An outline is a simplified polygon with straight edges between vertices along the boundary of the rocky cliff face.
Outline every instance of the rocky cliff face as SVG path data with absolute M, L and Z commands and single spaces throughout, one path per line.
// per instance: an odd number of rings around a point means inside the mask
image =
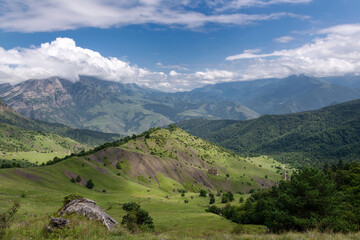
M 71 123 L 64 117 L 69 114 L 65 110 L 72 107 L 76 104 L 73 101 L 72 97 L 63 86 L 59 78 L 54 77 L 43 80 L 29 80 L 16 85 L 4 92 L 0 94 L 0 97 L 13 109 L 17 112 L 23 115 L 34 118 L 54 122 L 58 122 L 67 124 Z
M 79 128 L 86 128 L 106 132 L 112 132 L 131 135 L 145 131 L 152 127 L 163 126 L 179 120 L 203 117 L 216 119 L 223 118 L 228 118 L 240 120 L 257 117 L 257 113 L 240 104 L 217 99 L 211 102 L 202 100 L 195 95 L 184 93 L 166 93 L 140 87 L 135 84 L 123 84 L 115 82 L 105 81 L 89 77 L 81 77 L 79 81 L 74 83 L 55 77 L 45 79 L 32 79 L 10 87 L 0 93 L 0 97 L 12 108 L 17 112 L 28 117 L 46 121 L 60 123 Z

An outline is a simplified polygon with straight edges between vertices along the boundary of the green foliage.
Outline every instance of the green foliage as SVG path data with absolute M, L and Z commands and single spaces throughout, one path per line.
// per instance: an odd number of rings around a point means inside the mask
M 215 202 L 215 197 L 213 193 L 210 193 L 209 195 L 210 199 L 209 204 L 214 204 Z
M 122 170 L 121 164 L 122 163 L 118 162 L 116 164 L 116 168 L 120 170 L 121 168 Z
M 360 221 L 359 217 L 360 209 L 360 196 L 358 191 L 360 182 L 360 164 L 357 163 L 342 165 L 336 165 L 326 173 L 314 168 L 306 168 L 292 175 L 291 180 L 287 181 L 281 181 L 278 186 L 252 194 L 242 207 L 238 207 L 226 205 L 220 212 L 223 216 L 237 223 L 246 224 L 258 224 L 265 225 L 274 232 L 291 231 L 306 231 L 316 229 L 322 231 L 344 232 L 357 231 L 360 226 Z M 219 214 L 219 209 L 210 208 L 208 210 Z
M 220 202 L 225 203 L 234 201 L 234 196 L 232 192 L 226 192 L 228 193 L 223 193 L 222 196 L 222 201 Z
M 82 199 L 83 197 L 82 195 L 75 193 L 68 195 L 63 198 L 63 203 L 64 205 L 76 199 Z
M 18 203 L 14 203 L 14 204 L 8 211 L 4 213 L 0 213 L 0 239 L 2 239 L 2 238 L 5 233 L 6 228 L 10 227 L 9 226 L 9 223 L 12 218 L 14 215 L 18 210 L 20 206 L 20 204 Z
M 202 197 L 206 197 L 207 195 L 207 194 L 206 190 L 202 189 L 201 188 L 199 196 Z
M 89 179 L 87 182 L 86 187 L 90 189 L 92 189 L 94 187 L 94 183 L 93 183 L 92 179 Z
M 239 198 L 239 203 L 244 203 L 244 198 L 242 197 Z
M 194 135 L 199 136 L 243 155 L 260 154 L 270 155 L 281 162 L 290 163 L 295 166 L 301 167 L 306 166 L 313 166 L 322 167 L 324 162 L 335 163 L 339 158 L 348 161 L 359 159 L 360 155 L 360 100 L 355 100 L 346 103 L 330 106 L 318 110 L 293 114 L 275 115 L 265 115 L 255 119 L 245 121 L 231 122 L 227 120 L 197 120 L 195 125 L 193 120 L 179 123 L 180 127 Z M 218 126 L 209 131 L 207 127 L 209 125 Z
M 221 208 L 220 208 L 215 205 L 210 206 L 208 209 L 207 209 L 204 211 L 209 212 L 216 214 L 220 214 L 222 212 Z
M 125 203 L 122 208 L 128 213 L 123 217 L 121 224 L 126 225 L 126 226 L 130 232 L 133 232 L 149 230 L 153 231 L 154 230 L 153 219 L 151 218 L 146 210 L 141 209 L 140 205 L 133 202 L 128 202 L 130 203 Z
M 76 178 L 76 182 L 81 182 L 81 178 L 79 174 Z

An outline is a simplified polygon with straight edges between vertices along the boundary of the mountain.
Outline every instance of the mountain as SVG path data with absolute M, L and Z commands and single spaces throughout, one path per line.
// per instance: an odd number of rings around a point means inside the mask
M 39 121 L 27 118 L 15 112 L 0 100 L 0 151 L 2 163 L 8 162 L 10 160 L 21 160 L 16 162 L 20 164 L 41 163 L 57 157 L 61 157 L 66 155 L 70 152 L 76 152 L 97 145 L 120 138 L 120 135 L 97 132 L 89 130 L 71 128 L 61 124 L 49 123 Z
M 303 75 L 295 75 L 282 79 L 264 79 L 252 81 L 221 83 L 193 90 L 192 93 L 202 96 L 203 99 L 219 98 L 223 98 L 227 100 L 240 103 L 260 114 L 277 114 L 292 113 L 318 109 L 334 103 L 339 103 L 355 99 L 360 98 L 360 90 L 331 84 L 317 78 L 310 77 Z
M 360 89 L 360 76 L 352 75 L 346 75 L 346 76 L 328 77 L 322 77 L 321 79 L 331 84 L 341 86 L 352 88 Z
M 336 162 L 341 159 L 348 161 L 352 161 L 360 158 L 360 100 L 352 101 L 323 108 L 319 110 L 303 112 L 294 114 L 276 115 L 265 115 L 255 119 L 233 123 L 228 121 L 221 120 L 217 121 L 202 120 L 181 122 L 176 125 L 195 135 L 200 136 L 210 141 L 221 145 L 238 153 L 245 154 L 253 153 L 262 154 L 267 154 L 282 162 L 291 163 L 297 166 L 314 165 L 321 166 L 326 162 Z M 208 128 L 213 130 L 208 132 Z
M 60 136 L 69 138 L 73 139 L 78 142 L 90 146 L 96 146 L 105 142 L 112 141 L 121 137 L 122 136 L 118 134 L 108 133 L 104 133 L 90 130 L 73 128 L 62 124 L 54 123 L 49 123 L 25 117 L 19 114 L 13 110 L 6 104 L 0 100 L 0 123 L 3 123 L 26 130 L 33 131 L 47 132 L 56 134 Z
M 50 122 L 60 123 L 79 128 L 85 128 L 105 132 L 113 132 L 128 135 L 145 131 L 150 128 L 157 126 L 164 126 L 173 122 L 191 118 L 202 117 L 217 119 L 224 117 L 242 120 L 260 116 L 241 104 L 224 101 L 215 102 L 211 101 L 205 102 L 190 94 L 171 94 L 140 87 L 135 84 L 124 84 L 101 80 L 94 78 L 82 76 L 79 81 L 74 83 L 55 77 L 39 80 L 29 80 L 13 86 L 9 89 L 2 91 L 0 97 L 17 112 L 28 117 Z
M 105 132 L 119 133 L 125 135 L 142 132 L 157 126 L 165 126 L 171 123 L 189 119 L 199 118 L 244 120 L 256 118 L 263 114 L 277 114 L 297 112 L 316 109 L 335 103 L 343 102 L 360 97 L 360 90 L 330 84 L 320 79 L 300 75 L 281 79 L 265 79 L 253 81 L 224 83 L 207 86 L 187 92 L 167 93 L 150 89 L 133 84 L 125 84 L 107 81 L 85 76 L 81 76 L 79 81 L 74 83 L 55 77 L 38 80 L 34 79 L 25 81 L 13 86 L 6 85 L 0 92 L 0 97 L 17 112 L 25 116 L 45 121 L 59 123 L 78 128 L 82 128 Z
M 93 151 L 69 157 L 52 165 L 27 168 L 0 169 L 0 193 L 0 211 L 9 208 L 12 203 L 9 199 L 21 201 L 21 221 L 32 219 L 30 226 L 44 226 L 44 221 L 49 221 L 48 215 L 57 211 L 61 205 L 61 199 L 68 194 L 76 193 L 93 200 L 120 223 L 124 212 L 121 207 L 123 203 L 130 202 L 140 203 L 142 208 L 147 210 L 154 221 L 157 233 L 166 233 L 172 235 L 169 239 L 184 239 L 194 235 L 217 234 L 231 231 L 234 226 L 230 221 L 224 221 L 219 217 L 204 211 L 209 203 L 209 197 L 203 197 L 199 196 L 200 189 L 204 189 L 208 193 L 216 194 L 215 201 L 217 206 L 225 207 L 226 203 L 221 203 L 221 194 L 229 190 L 233 191 L 235 202 L 239 202 L 240 197 L 248 197 L 235 192 L 241 191 L 246 193 L 253 189 L 270 187 L 283 178 L 284 171 L 289 171 L 284 166 L 270 158 L 265 157 L 244 158 L 199 138 L 192 136 L 177 127 L 173 126 L 167 129 L 156 128 L 137 136 L 102 146 Z M 41 238 L 38 234 L 44 231 L 31 232 L 14 230 L 18 239 L 31 236 L 35 239 Z M 84 187 L 90 178 L 95 186 L 92 190 Z M 98 225 L 93 225 L 91 229 L 98 228 Z M 122 237 L 127 232 L 121 231 Z M 79 181 L 71 180 L 79 177 Z

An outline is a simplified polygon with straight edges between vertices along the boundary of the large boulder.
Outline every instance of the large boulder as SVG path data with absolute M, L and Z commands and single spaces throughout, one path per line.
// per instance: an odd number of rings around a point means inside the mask
M 70 214 L 74 213 L 83 215 L 91 220 L 96 220 L 100 221 L 110 230 L 114 229 L 117 224 L 118 226 L 118 222 L 111 217 L 111 216 L 106 213 L 98 206 L 96 204 L 94 201 L 87 199 L 83 198 L 81 199 L 76 199 L 65 204 L 62 208 L 58 213 L 58 214 L 63 215 Z

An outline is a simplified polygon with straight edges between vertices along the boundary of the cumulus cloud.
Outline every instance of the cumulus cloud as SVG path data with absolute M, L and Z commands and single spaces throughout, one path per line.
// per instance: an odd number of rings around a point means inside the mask
M 283 17 L 304 17 L 289 13 L 251 14 L 242 14 L 238 12 L 226 13 L 220 13 L 212 9 L 206 14 L 195 8 L 190 8 L 195 3 L 191 1 L 148 0 L 136 0 L 132 1 L 116 0 L 49 0 L 45 1 L 29 0 L 3 0 L 0 4 L 0 29 L 11 31 L 29 32 L 52 31 L 75 29 L 83 27 L 96 27 L 101 28 L 116 27 L 126 25 L 152 23 L 166 25 L 178 25 L 189 28 L 197 28 L 209 23 L 245 25 L 260 21 L 276 19 Z M 298 3 L 309 2 L 309 0 L 274 0 L 268 1 L 258 0 L 232 1 L 235 5 L 231 7 L 236 9 L 239 4 L 256 5 L 267 5 L 275 3 Z
M 360 24 L 347 25 L 340 25 L 329 28 L 323 29 L 317 32 L 317 37 L 312 42 L 297 48 L 280 50 L 269 53 L 252 52 L 244 51 L 243 53 L 227 57 L 226 60 L 232 61 L 239 60 L 246 60 L 250 61 L 249 68 L 242 73 L 242 78 L 277 77 L 283 77 L 292 74 L 306 74 L 314 76 L 320 76 L 341 75 L 349 73 L 360 73 Z
M 113 57 L 105 57 L 95 51 L 77 46 L 74 40 L 69 38 L 58 38 L 52 42 L 44 43 L 37 47 L 27 48 L 17 48 L 6 50 L 0 47 L 0 83 L 8 82 L 14 84 L 33 78 L 38 79 L 46 78 L 56 76 L 67 79 L 74 82 L 79 80 L 79 76 L 84 75 L 91 76 L 106 80 L 124 83 L 136 83 L 140 85 L 164 91 L 178 91 L 189 90 L 193 88 L 220 81 L 230 81 L 235 75 L 231 72 L 220 70 L 208 69 L 194 73 L 186 74 L 179 73 L 172 69 L 168 74 L 161 72 L 154 72 L 123 61 Z
M 274 40 L 275 42 L 286 43 L 287 43 L 294 40 L 294 37 L 290 36 L 281 36 L 283 37 L 275 38 Z

